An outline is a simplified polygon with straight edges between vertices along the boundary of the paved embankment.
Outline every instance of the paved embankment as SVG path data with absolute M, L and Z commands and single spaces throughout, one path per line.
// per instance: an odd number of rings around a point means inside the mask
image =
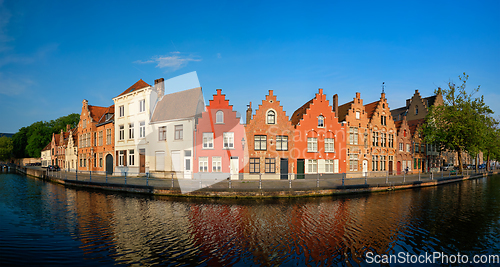
M 434 186 L 466 180 L 479 178 L 498 173 L 498 171 L 471 175 L 457 176 L 437 174 L 429 175 L 417 175 L 371 178 L 323 179 L 285 180 L 255 180 L 231 181 L 224 179 L 218 182 L 203 184 L 207 181 L 191 180 L 183 180 L 159 178 L 133 177 L 122 177 L 64 172 L 54 172 L 48 173 L 43 169 L 18 167 L 16 171 L 35 177 L 72 187 L 81 187 L 112 191 L 116 191 L 156 195 L 196 197 L 221 197 L 244 198 L 289 197 L 318 196 L 375 192 Z

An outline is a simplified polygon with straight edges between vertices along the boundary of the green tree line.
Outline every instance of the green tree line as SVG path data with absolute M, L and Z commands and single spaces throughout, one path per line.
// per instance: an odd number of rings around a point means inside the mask
M 493 112 L 484 102 L 484 96 L 478 94 L 480 86 L 474 89 L 469 93 L 466 89 L 467 81 L 469 76 L 464 73 L 459 78 L 461 84 L 455 84 L 452 80 L 448 84 L 448 88 L 444 88 L 441 92 L 443 96 L 444 105 L 432 106 L 428 115 L 422 128 L 426 142 L 438 145 L 443 150 L 448 150 L 458 152 L 459 172 L 463 172 L 463 167 L 462 152 L 466 152 L 476 157 L 481 151 L 483 152 L 488 164 L 490 159 L 500 160 L 500 131 L 498 127 L 499 122 L 493 118 Z
M 73 128 L 77 126 L 80 118 L 79 114 L 74 113 L 48 122 L 44 121 L 38 121 L 26 127 L 22 127 L 19 131 L 12 136 L 9 141 L 3 140 L 4 136 L 0 141 L 0 160 L 8 159 L 12 157 L 17 158 L 35 157 L 37 158 L 41 156 L 41 151 L 52 139 L 52 133 L 60 133 L 61 129 L 65 131 L 68 124 Z

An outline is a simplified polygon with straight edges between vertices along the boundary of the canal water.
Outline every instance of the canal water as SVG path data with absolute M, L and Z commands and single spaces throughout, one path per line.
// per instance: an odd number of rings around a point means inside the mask
M 350 196 L 286 199 L 203 199 L 154 197 L 103 192 L 69 188 L 20 175 L 0 173 L 0 266 L 109 266 L 113 265 L 230 266 L 268 266 L 367 265 L 367 253 L 387 255 L 405 252 L 415 255 L 437 252 L 453 255 L 500 254 L 500 176 L 496 176 L 429 188 Z

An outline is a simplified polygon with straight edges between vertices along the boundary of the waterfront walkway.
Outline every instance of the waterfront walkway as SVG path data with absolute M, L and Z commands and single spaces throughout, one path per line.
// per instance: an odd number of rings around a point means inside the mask
M 54 182 L 76 187 L 86 187 L 107 190 L 159 195 L 210 197 L 281 197 L 312 196 L 372 192 L 431 186 L 464 180 L 483 177 L 489 174 L 495 174 L 499 172 L 476 172 L 468 170 L 464 175 L 459 175 L 455 172 L 446 172 L 393 175 L 388 175 L 384 177 L 369 177 L 347 178 L 342 174 L 336 176 L 308 175 L 305 179 L 283 180 L 267 180 L 263 179 L 237 180 L 220 179 L 206 180 L 165 178 L 110 176 L 104 174 L 58 171 L 53 172 L 38 168 L 22 167 L 15 167 L 19 172 Z

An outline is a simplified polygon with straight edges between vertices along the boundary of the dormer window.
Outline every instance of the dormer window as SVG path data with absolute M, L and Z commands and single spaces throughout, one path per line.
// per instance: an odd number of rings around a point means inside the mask
M 415 115 L 418 115 L 418 106 L 419 105 L 415 106 Z
M 274 124 L 276 123 L 275 119 L 275 115 L 276 116 L 274 111 L 273 110 L 269 110 L 267 113 L 267 124 Z
M 223 111 L 219 110 L 218 112 L 217 110 L 216 117 L 216 123 L 224 123 L 224 115 Z
M 321 114 L 318 118 L 318 127 L 324 127 L 324 118 Z

